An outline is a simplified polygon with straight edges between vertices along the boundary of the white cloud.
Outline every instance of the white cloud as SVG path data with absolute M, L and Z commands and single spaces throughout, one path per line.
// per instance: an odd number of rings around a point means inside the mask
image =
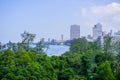
M 114 15 L 120 13 L 120 4 L 114 2 L 105 6 L 93 7 L 92 6 L 91 11 L 95 14 L 100 14 L 109 15 L 107 14 L 112 15 Z
M 120 22 L 120 15 L 116 15 L 118 16 L 113 16 L 113 20 L 118 21 L 116 22 Z
M 82 17 L 87 19 L 88 22 L 85 23 L 92 25 L 91 24 L 93 25 L 97 23 L 98 22 L 102 23 L 103 25 L 103 29 L 108 30 L 112 29 L 115 30 L 116 28 L 116 30 L 120 29 L 120 3 L 113 2 L 113 3 L 102 6 L 93 6 L 89 8 L 84 8 L 81 10 L 82 14 Z

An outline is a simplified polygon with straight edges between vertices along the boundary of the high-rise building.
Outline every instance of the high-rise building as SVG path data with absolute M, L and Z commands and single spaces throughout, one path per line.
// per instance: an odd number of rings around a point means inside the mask
M 102 38 L 102 25 L 99 23 L 97 23 L 93 28 L 93 40 L 97 40 L 98 38 Z
M 96 23 L 98 24 L 94 25 L 93 30 L 93 41 L 97 41 L 97 44 L 101 47 L 103 43 L 103 38 L 102 25 L 100 23 Z
M 112 42 L 115 42 L 120 41 L 120 31 L 118 31 L 113 34 L 115 35 L 112 35 Z
M 74 24 L 76 25 L 71 25 L 70 32 L 70 40 L 71 40 L 75 39 L 80 38 L 80 25 L 78 25 Z
M 93 41 L 93 37 L 91 35 L 87 35 L 86 39 L 87 39 L 88 42 L 92 42 Z
M 62 33 L 61 37 L 61 41 L 62 43 L 64 39 L 64 35 Z

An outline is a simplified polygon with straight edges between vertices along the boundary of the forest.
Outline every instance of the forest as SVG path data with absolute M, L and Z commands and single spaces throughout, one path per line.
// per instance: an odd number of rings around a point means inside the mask
M 22 41 L 17 43 L 9 42 L 8 43 L 4 45 L 0 44 L 0 80 L 120 80 L 120 42 L 118 42 L 112 43 L 111 39 L 113 39 L 108 35 L 107 34 L 104 38 L 104 42 L 102 45 L 98 45 L 98 43 L 97 41 L 93 42 L 88 42 L 85 37 L 81 38 L 72 40 L 72 42 L 70 46 L 70 50 L 67 52 L 66 52 L 60 56 L 47 56 L 43 50 L 46 46 L 43 45 L 43 41 L 41 40 L 38 42 L 34 48 L 30 47 L 29 44 L 33 42 L 36 36 L 37 35 L 26 32 L 25 32 L 21 34 L 22 40 Z

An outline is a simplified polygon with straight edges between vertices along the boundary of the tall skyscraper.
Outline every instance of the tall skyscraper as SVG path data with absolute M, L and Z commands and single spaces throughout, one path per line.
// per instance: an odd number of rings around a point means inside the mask
M 93 40 L 97 40 L 98 38 L 102 38 L 102 25 L 99 23 L 97 23 L 93 28 Z
M 98 45 L 101 47 L 103 43 L 103 38 L 102 25 L 99 23 L 97 23 L 93 28 L 93 41 L 97 41 Z
M 62 33 L 61 37 L 61 41 L 62 43 L 64 39 L 64 35 Z
M 76 25 L 71 25 L 70 32 L 70 40 L 71 40 L 75 39 L 80 38 L 80 25 L 78 25 L 74 24 Z
M 118 31 L 113 34 L 115 35 L 112 35 L 112 42 L 114 42 L 114 43 L 118 41 L 120 41 L 120 31 Z

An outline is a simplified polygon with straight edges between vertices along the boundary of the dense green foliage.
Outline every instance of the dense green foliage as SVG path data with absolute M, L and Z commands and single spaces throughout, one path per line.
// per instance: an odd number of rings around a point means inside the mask
M 44 53 L 42 49 L 44 46 L 42 45 L 42 41 L 38 42 L 36 46 L 37 47 L 32 48 L 28 46 L 27 42 L 29 43 L 29 41 L 26 41 L 25 40 L 20 43 L 14 43 L 10 42 L 6 45 L 9 46 L 6 48 L 5 49 L 3 45 L 0 45 L 0 80 L 120 80 L 119 73 L 120 75 L 120 42 L 116 43 L 118 45 L 114 45 L 115 52 L 117 53 L 115 56 L 114 52 L 109 51 L 112 46 L 110 43 L 110 42 L 104 44 L 103 49 L 99 48 L 99 47 L 97 44 L 97 42 L 89 42 L 84 38 L 79 38 L 81 39 L 76 39 L 72 41 L 72 43 L 70 47 L 70 51 L 63 54 L 64 55 L 58 56 L 48 56 Z M 28 40 L 27 38 L 31 39 L 30 37 L 27 37 L 26 36 L 26 40 Z M 33 41 L 33 35 L 32 37 L 32 41 Z M 106 39 L 110 39 L 112 38 L 108 38 Z M 25 41 L 26 43 L 22 43 Z M 27 35 L 29 36 L 31 34 Z

